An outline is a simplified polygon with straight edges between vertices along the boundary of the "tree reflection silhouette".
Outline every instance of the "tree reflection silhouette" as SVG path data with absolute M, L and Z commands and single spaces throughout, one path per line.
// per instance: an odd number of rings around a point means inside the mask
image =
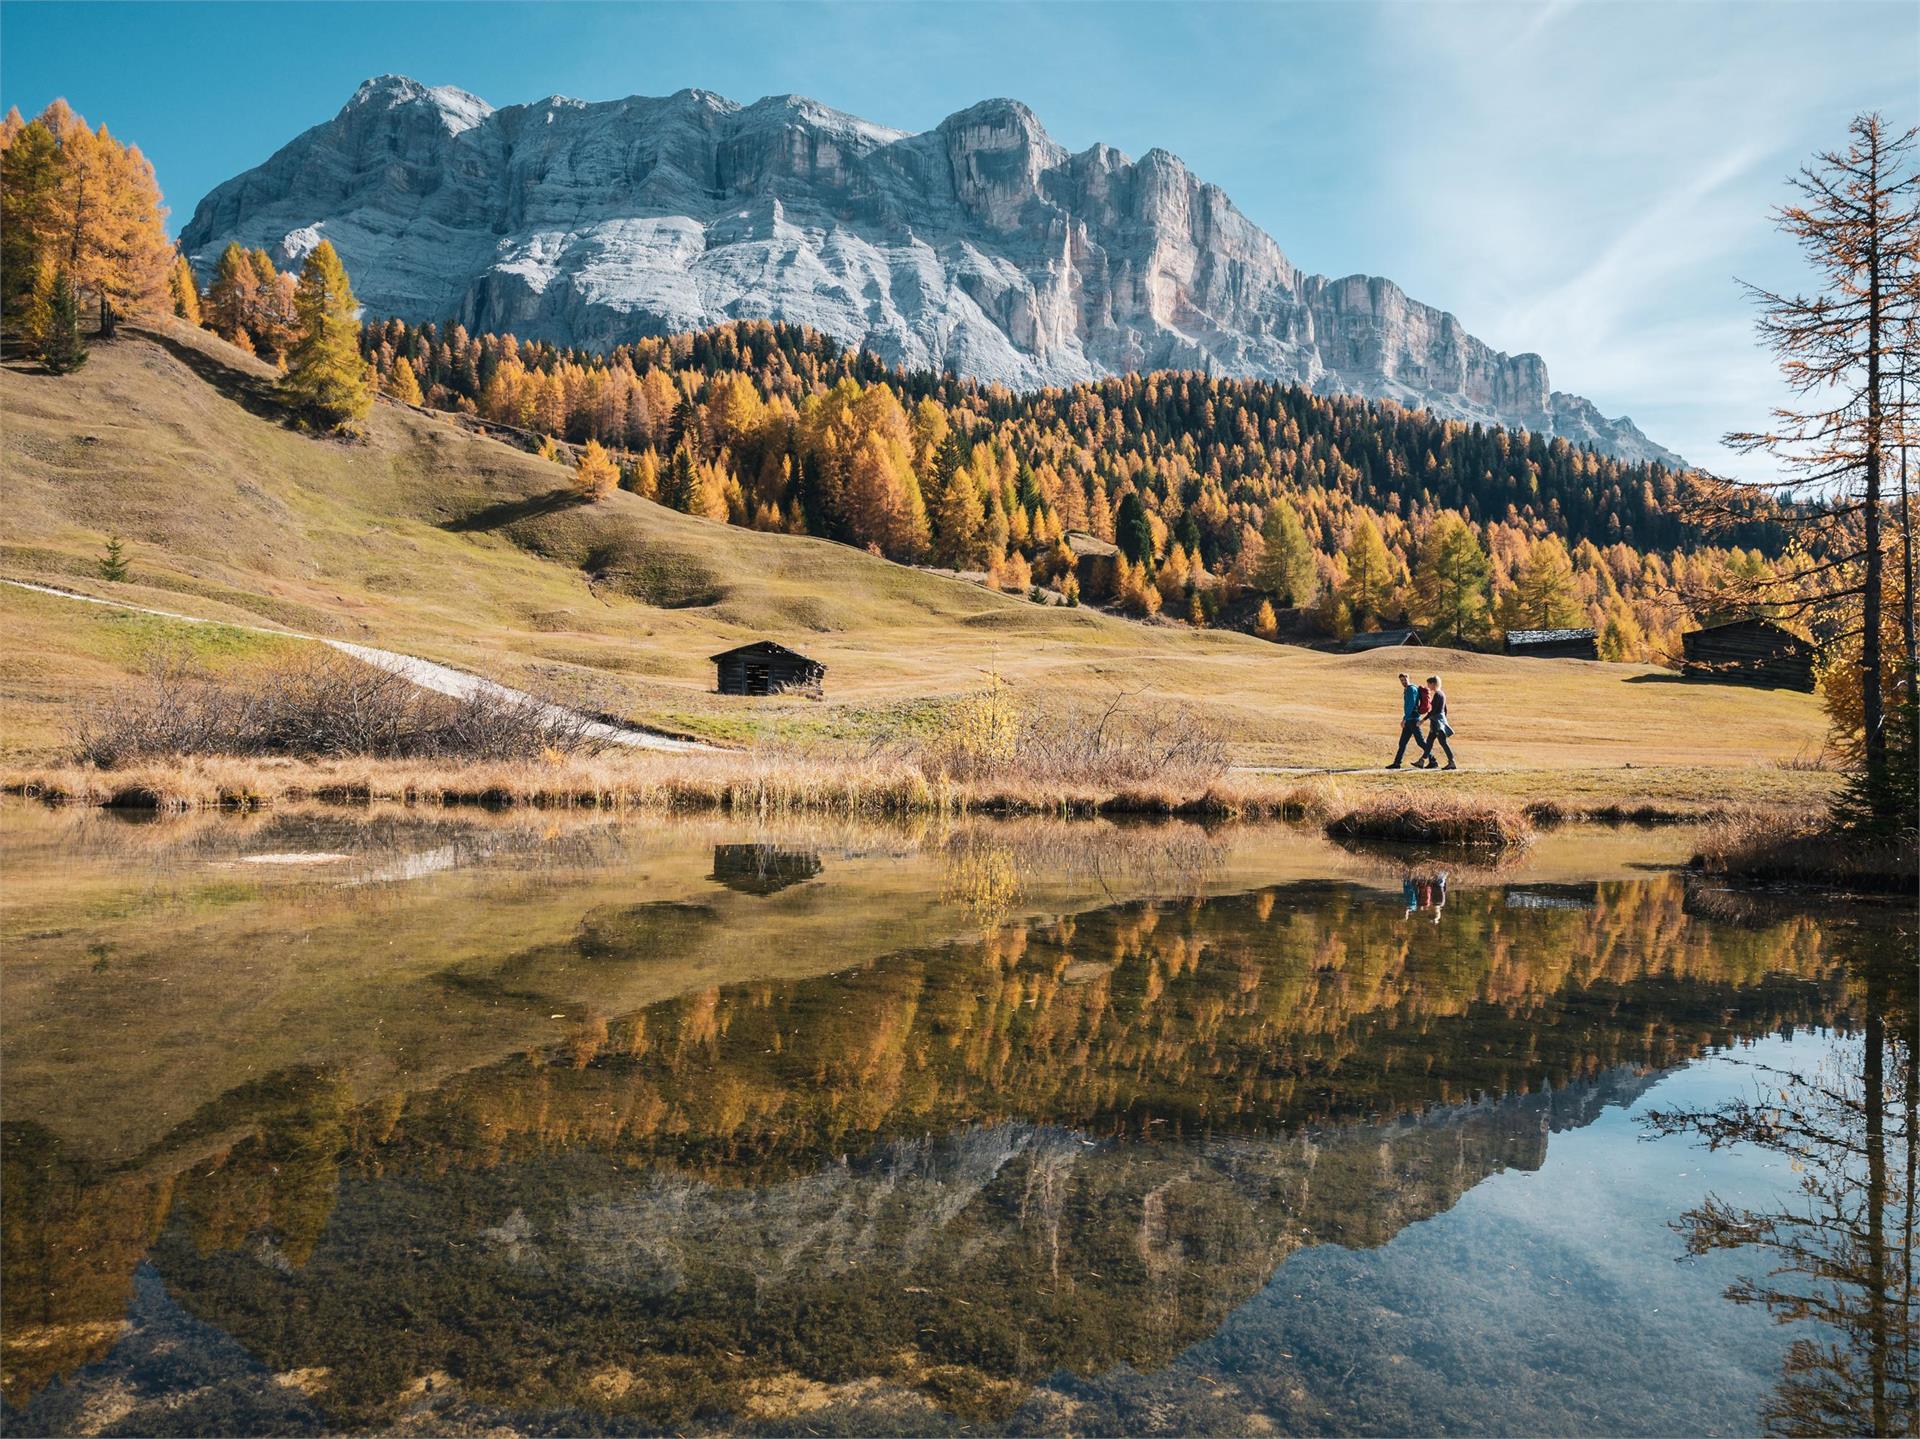
M 1862 1017 L 1828 1062 L 1808 1073 L 1761 1068 L 1756 1094 L 1705 1110 L 1654 1110 L 1646 1120 L 1651 1135 L 1695 1134 L 1712 1150 L 1748 1145 L 1785 1158 L 1797 1179 L 1792 1199 L 1774 1209 L 1749 1209 L 1710 1194 L 1674 1224 L 1693 1257 L 1717 1250 L 1753 1250 L 1767 1258 L 1765 1273 L 1744 1276 L 1725 1291 L 1733 1303 L 1764 1305 L 1780 1323 L 1816 1326 L 1790 1344 L 1775 1391 L 1759 1416 L 1767 1432 L 1794 1436 L 1920 1434 L 1920 1397 L 1916 1391 L 1916 1300 L 1914 1282 L 1916 1111 L 1920 1106 L 1911 932 L 1832 931 L 1852 972 Z

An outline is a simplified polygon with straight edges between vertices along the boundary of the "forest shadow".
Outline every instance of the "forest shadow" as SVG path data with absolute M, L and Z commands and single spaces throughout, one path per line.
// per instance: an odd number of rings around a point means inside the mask
M 276 381 L 266 377 L 254 377 L 159 329 L 141 327 L 134 333 L 160 346 L 207 384 L 254 415 L 283 425 L 291 423 L 292 415 L 277 393 Z
M 448 521 L 442 528 L 455 533 L 470 533 L 496 530 L 524 520 L 542 517 L 588 502 L 585 497 L 569 487 L 557 487 L 545 493 L 516 500 L 496 502 L 455 520 Z

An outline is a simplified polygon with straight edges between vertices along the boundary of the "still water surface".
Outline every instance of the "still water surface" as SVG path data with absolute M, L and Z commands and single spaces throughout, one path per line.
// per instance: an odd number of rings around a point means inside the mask
M 4 812 L 5 1427 L 15 1433 L 519 1432 L 1738 1433 L 1780 1427 L 1793 1341 L 1836 1334 L 1723 1296 L 1767 1260 L 1737 1247 L 1688 1258 L 1679 1223 L 1708 1196 L 1762 1213 L 1793 1204 L 1805 1172 L 1775 1148 L 1660 1133 L 1647 1116 L 1750 1098 L 1766 1065 L 1807 1080 L 1859 1072 L 1863 1043 L 1911 1062 L 1885 1030 L 1885 957 L 1911 941 L 1898 912 L 1768 906 L 1691 886 L 1669 867 L 1685 836 L 1570 832 L 1501 872 L 1344 852 L 1289 831 L 983 824 L 944 829 L 297 817 L 129 823 L 15 807 Z M 1912 1223 L 1882 1173 L 1873 1203 Z M 1879 1373 L 1880 1423 L 1902 1413 Z M 1885 1304 L 1863 1354 L 1889 1344 Z

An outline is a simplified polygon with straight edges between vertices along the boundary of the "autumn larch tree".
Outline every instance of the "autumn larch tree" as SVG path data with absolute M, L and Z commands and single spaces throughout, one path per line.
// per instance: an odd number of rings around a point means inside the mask
M 1555 629 L 1580 627 L 1585 618 L 1576 590 L 1571 562 L 1566 546 L 1556 535 L 1538 540 L 1529 551 L 1512 593 L 1504 597 L 1502 629 Z
M 16 109 L 5 118 L 6 149 L 0 152 L 0 300 L 9 329 L 23 329 L 36 334 L 45 326 L 44 303 L 51 290 L 56 264 L 56 216 L 63 175 L 58 143 L 50 127 L 41 118 L 22 125 Z M 38 282 L 41 288 L 42 312 L 31 322 L 22 312 Z
M 1818 507 L 1819 541 L 1805 547 L 1809 560 L 1778 575 L 1764 598 L 1792 612 L 1818 611 L 1840 601 L 1853 611 L 1833 637 L 1839 644 L 1852 637 L 1858 644 L 1863 795 L 1860 802 L 1871 824 L 1884 827 L 1915 810 L 1913 775 L 1892 775 L 1886 731 L 1884 478 L 1888 449 L 1908 428 L 1899 381 L 1914 368 L 1909 343 L 1920 309 L 1920 174 L 1912 165 L 1915 129 L 1893 136 L 1877 113 L 1853 119 L 1846 150 L 1824 153 L 1791 180 L 1798 199 L 1775 212 L 1779 228 L 1796 239 L 1820 281 L 1810 296 L 1747 286 L 1760 308 L 1759 334 L 1774 352 L 1797 403 L 1777 408 L 1767 430 L 1731 433 L 1726 441 L 1739 451 L 1771 453 L 1801 490 L 1827 501 Z
M 206 324 L 221 337 L 250 351 L 255 348 L 250 332 L 257 298 L 258 280 L 247 252 L 236 243 L 230 242 L 218 260 L 213 278 L 207 289 L 203 311 Z
M 1278 632 L 1278 622 L 1271 600 L 1263 598 L 1253 623 L 1253 633 L 1262 639 L 1275 640 Z
M 60 99 L 25 125 L 14 111 L 0 125 L 0 140 L 5 146 L 0 165 L 0 305 L 10 311 L 27 296 L 42 257 L 64 272 L 77 297 L 89 297 L 98 306 L 100 334 L 111 338 L 118 315 L 158 307 L 165 300 L 173 250 L 165 232 L 165 212 L 151 166 L 136 147 L 121 145 L 103 125 L 94 131 Z
M 606 450 L 598 441 L 589 439 L 577 462 L 574 481 L 576 490 L 589 501 L 597 501 L 613 493 L 619 486 L 620 474 L 618 466 Z
M 58 272 L 49 256 L 41 255 L 32 264 L 33 271 L 23 297 L 10 303 L 8 317 L 11 327 L 15 329 L 31 353 L 39 355 L 53 327 L 52 299 Z
M 198 327 L 203 322 L 199 291 L 191 265 L 184 256 L 176 256 L 169 282 L 171 302 L 174 316 Z
M 1349 610 L 1354 623 L 1361 626 L 1377 622 L 1386 615 L 1391 605 L 1395 582 L 1393 563 L 1377 525 L 1371 517 L 1363 514 L 1354 520 L 1344 552 L 1347 576 L 1339 597 Z
M 389 376 L 386 386 L 387 392 L 402 403 L 417 407 L 424 405 L 422 392 L 410 361 L 402 355 L 396 362 Z
M 1285 498 L 1277 498 L 1269 504 L 1260 534 L 1265 546 L 1255 582 L 1286 606 L 1303 606 L 1311 603 L 1318 585 L 1318 576 L 1313 547 L 1306 534 L 1297 510 Z
M 332 430 L 350 429 L 367 414 L 373 400 L 368 366 L 360 355 L 358 307 L 346 272 L 330 242 L 323 240 L 305 259 L 296 293 L 297 336 L 292 345 L 282 391 L 288 402 L 317 426 Z
M 1413 614 L 1429 642 L 1463 646 L 1485 639 L 1488 623 L 1490 561 L 1473 531 L 1457 513 L 1446 511 L 1436 518 L 1421 543 L 1413 576 Z

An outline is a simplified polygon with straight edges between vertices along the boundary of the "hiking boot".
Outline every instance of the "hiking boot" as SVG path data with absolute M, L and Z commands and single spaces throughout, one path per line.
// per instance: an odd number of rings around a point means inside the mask
M 1388 770 L 1397 770 L 1403 767 L 1401 763 L 1397 761 L 1387 765 L 1384 768 Z
M 1450 763 L 1442 767 L 1446 770 L 1457 770 L 1458 767 L 1456 763 Z

